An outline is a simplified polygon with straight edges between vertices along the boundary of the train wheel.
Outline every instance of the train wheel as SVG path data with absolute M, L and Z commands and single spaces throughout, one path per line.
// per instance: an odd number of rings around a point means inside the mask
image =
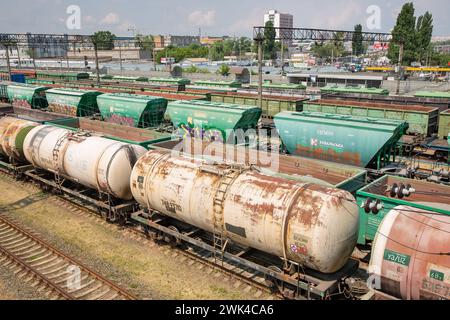
M 180 245 L 181 243 L 181 239 L 178 238 L 178 237 L 170 235 L 166 235 L 164 238 L 164 240 L 172 246 L 175 247 Z M 170 226 L 167 228 L 175 232 L 179 233 L 179 230 L 174 226 Z

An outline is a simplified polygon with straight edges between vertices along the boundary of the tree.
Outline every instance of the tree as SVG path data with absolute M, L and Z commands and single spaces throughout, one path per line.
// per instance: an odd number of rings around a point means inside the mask
M 92 41 L 97 45 L 97 49 L 100 50 L 113 50 L 114 48 L 114 40 L 116 36 L 109 31 L 97 31 L 92 37 Z
M 364 53 L 364 49 L 362 31 L 362 26 L 361 24 L 357 24 L 356 26 L 355 24 L 354 32 L 352 40 L 352 47 L 353 53 L 357 56 L 358 56 Z
M 276 48 L 275 44 L 276 32 L 274 28 L 273 24 L 271 21 L 267 21 L 265 25 L 264 36 L 264 54 L 266 59 L 276 59 Z
M 416 52 L 416 18 L 414 15 L 415 10 L 413 3 L 407 3 L 403 5 L 403 6 L 398 16 L 396 24 L 392 32 L 392 40 L 391 44 L 389 48 L 388 56 L 390 60 L 394 63 L 398 63 L 398 58 L 400 45 L 403 45 L 404 50 L 403 59 L 404 64 L 408 65 L 415 60 Z
M 433 30 L 433 19 L 431 14 L 427 11 L 424 15 L 420 16 L 417 21 L 416 32 L 416 36 L 418 55 L 418 60 L 422 60 L 425 55 L 430 52 L 431 48 L 431 41 Z
M 223 64 L 219 67 L 218 72 L 218 73 L 224 76 L 228 76 L 230 72 L 230 67 L 228 65 L 224 64 Z
M 149 51 L 150 55 L 151 57 L 152 55 L 155 44 L 154 46 L 154 39 L 152 35 L 143 36 L 142 34 L 137 34 L 135 38 L 136 44 L 141 50 L 145 51 Z

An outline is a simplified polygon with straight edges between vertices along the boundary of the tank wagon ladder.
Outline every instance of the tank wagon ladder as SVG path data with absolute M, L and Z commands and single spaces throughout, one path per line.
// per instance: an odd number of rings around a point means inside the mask
M 219 170 L 212 170 L 208 167 L 201 167 L 200 169 L 204 171 L 219 175 L 221 178 L 220 182 L 214 197 L 214 204 L 213 208 L 214 212 L 213 235 L 214 259 L 214 263 L 219 264 L 223 267 L 224 259 L 224 253 L 228 243 L 228 241 L 224 227 L 223 211 L 225 198 L 229 188 L 239 174 L 247 169 L 242 166 L 227 165 Z

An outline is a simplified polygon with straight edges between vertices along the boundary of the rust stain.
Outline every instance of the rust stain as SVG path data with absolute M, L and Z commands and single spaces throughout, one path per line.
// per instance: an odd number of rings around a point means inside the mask
M 351 165 L 360 166 L 362 165 L 361 156 L 359 153 L 345 152 L 337 152 L 332 149 L 314 148 L 306 147 L 301 145 L 297 145 L 295 151 L 296 155 L 314 158 L 329 161 L 336 162 L 340 162 Z

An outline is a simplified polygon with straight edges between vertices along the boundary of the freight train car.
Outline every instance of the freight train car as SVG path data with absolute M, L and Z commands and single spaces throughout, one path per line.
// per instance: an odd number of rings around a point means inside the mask
M 269 95 L 263 95 L 262 102 L 262 115 L 270 118 L 283 111 L 303 111 L 303 102 L 308 100 L 308 98 L 293 97 Z M 211 101 L 216 102 L 236 104 L 244 105 L 259 106 L 259 99 L 257 95 L 248 93 L 236 93 L 232 92 L 222 93 L 216 93 L 212 92 L 211 95 Z
M 96 91 L 89 91 L 70 89 L 53 89 L 46 91 L 46 95 L 48 102 L 50 111 L 53 112 L 64 114 L 71 116 L 83 117 L 88 116 L 92 116 L 100 113 L 97 103 L 97 97 L 103 93 Z
M 380 169 L 390 163 L 392 155 L 395 155 L 395 148 L 398 141 L 409 127 L 405 121 L 380 119 L 342 115 L 307 112 L 283 112 L 275 116 L 275 124 L 280 137 L 288 152 L 292 154 L 363 167 L 369 167 Z
M 357 200 L 360 207 L 360 224 L 358 242 L 360 244 L 365 244 L 375 239 L 380 224 L 384 217 L 392 210 L 396 207 L 401 205 L 416 208 L 420 210 L 433 212 L 435 214 L 443 214 L 450 215 L 450 207 L 444 207 L 450 205 L 450 186 L 428 182 L 426 181 L 386 175 L 376 180 L 356 192 Z
M 84 72 L 74 73 L 76 72 L 66 72 L 62 73 L 46 71 L 36 71 L 36 79 L 48 80 L 61 81 L 71 81 L 88 80 L 90 77 L 88 73 Z
M 353 93 L 358 94 L 379 95 L 389 95 L 389 91 L 387 89 L 375 88 L 358 87 L 350 86 L 344 86 L 346 87 L 338 86 L 325 86 L 320 89 L 321 93 Z
M 254 129 L 254 135 L 256 135 L 256 128 L 262 112 L 260 108 L 249 106 L 230 104 L 226 104 L 204 101 L 178 101 L 168 104 L 167 113 L 175 128 L 178 128 L 178 134 L 182 136 L 193 136 L 210 140 L 221 141 L 232 143 L 236 143 L 239 138 L 234 134 L 238 130 L 242 131 L 243 135 L 241 138 L 247 142 L 252 139 L 249 135 L 245 136 L 245 132 L 250 129 Z M 241 141 L 238 143 L 245 143 Z
M 407 106 L 401 105 L 374 103 L 370 103 L 321 99 L 322 100 L 308 101 L 304 102 L 303 107 L 304 111 L 329 113 L 334 114 L 369 117 L 388 120 L 390 119 L 407 121 L 409 125 L 408 134 L 426 136 L 430 136 L 437 131 L 439 110 L 435 108 L 424 107 L 419 105 L 414 106 L 412 105 Z
M 15 106 L 28 108 L 33 109 L 46 109 L 48 106 L 46 95 L 46 91 L 50 88 L 49 87 L 29 85 L 25 84 L 9 84 L 7 87 L 8 100 Z
M 97 97 L 97 102 L 102 116 L 105 121 L 109 122 L 133 127 L 146 128 L 159 127 L 164 121 L 164 117 L 167 106 L 167 100 L 163 98 L 144 95 L 117 93 L 113 93 L 111 94 L 104 94 Z
M 241 88 L 242 84 L 240 82 L 234 81 L 220 81 L 202 80 L 201 80 L 194 81 L 193 85 L 200 87 L 204 87 L 223 88 Z

